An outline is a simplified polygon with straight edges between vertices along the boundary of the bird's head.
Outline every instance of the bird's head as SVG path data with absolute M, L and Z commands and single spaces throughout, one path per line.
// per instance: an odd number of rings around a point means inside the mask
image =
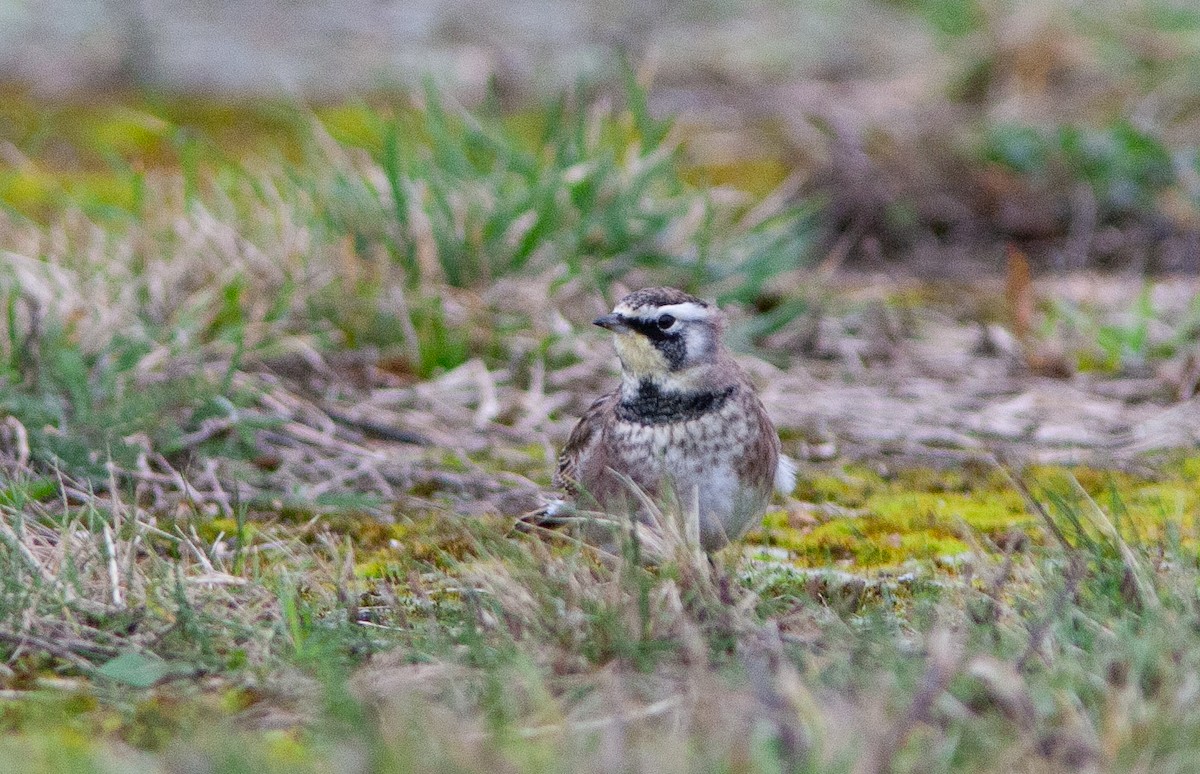
M 687 383 L 691 377 L 717 363 L 723 351 L 721 340 L 724 318 L 718 307 L 674 288 L 659 287 L 642 289 L 625 296 L 609 314 L 595 320 L 595 324 L 615 333 L 615 346 L 626 378 L 633 380 L 649 379 L 666 384 L 674 382 Z

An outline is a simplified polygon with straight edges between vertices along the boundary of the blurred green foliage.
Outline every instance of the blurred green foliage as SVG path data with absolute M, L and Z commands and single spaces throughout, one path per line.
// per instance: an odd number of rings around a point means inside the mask
M 579 94 L 541 109 L 507 117 L 489 105 L 474 113 L 452 105 L 430 86 L 418 106 L 389 117 L 368 111 L 339 110 L 325 126 L 336 139 L 368 151 L 385 174 L 386 186 L 380 187 L 349 172 L 337 177 L 323 195 L 332 226 L 349 234 L 359 247 L 382 241 L 404 269 L 411 286 L 442 279 L 456 287 L 481 287 L 503 276 L 560 266 L 568 277 L 583 276 L 602 286 L 638 267 L 650 269 L 670 283 L 695 289 L 729 278 L 736 294 L 749 298 L 777 272 L 799 266 L 806 257 L 816 229 L 808 209 L 786 207 L 773 218 L 744 228 L 738 223 L 739 209 L 718 208 L 685 176 L 680 145 L 671 124 L 649 115 L 644 91 L 630 79 L 619 108 L 588 104 Z M 436 256 L 436 266 L 420 256 Z
M 958 38 L 978 30 L 986 19 L 984 8 L 986 4 L 973 0 L 888 0 L 888 2 L 913 14 L 927 23 L 930 28 L 946 38 Z
M 1149 132 L 1140 130 L 1127 121 L 1119 121 L 1101 129 L 1068 125 L 1047 129 L 1024 124 L 998 123 L 986 127 L 981 155 L 986 160 L 1028 177 L 1039 183 L 1082 182 L 1090 187 L 1103 216 L 1108 217 L 1152 212 L 1156 206 L 1158 195 L 1179 181 L 1171 151 L 1163 141 Z

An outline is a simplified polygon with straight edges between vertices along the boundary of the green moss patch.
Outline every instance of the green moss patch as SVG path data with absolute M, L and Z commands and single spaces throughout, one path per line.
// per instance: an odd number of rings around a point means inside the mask
M 1039 544 L 1044 540 L 1042 519 L 1028 509 L 1021 495 L 1000 471 L 909 469 L 886 477 L 861 466 L 847 466 L 806 477 L 797 487 L 796 498 L 819 507 L 816 518 L 794 519 L 782 511 L 765 518 L 763 528 L 750 536 L 752 542 L 789 551 L 792 561 L 802 567 L 839 567 L 845 569 L 876 569 L 910 562 L 943 562 L 971 550 L 972 543 L 994 551 L 1009 545 L 1014 535 L 1026 535 Z M 1196 524 L 1200 503 L 1195 474 L 1195 460 L 1183 459 L 1150 477 L 1088 467 L 1061 468 L 1046 466 L 1031 468 L 1025 475 L 1039 502 L 1058 497 L 1091 500 L 1112 522 L 1123 539 L 1130 542 L 1158 542 L 1175 535 L 1186 545 L 1200 546 Z

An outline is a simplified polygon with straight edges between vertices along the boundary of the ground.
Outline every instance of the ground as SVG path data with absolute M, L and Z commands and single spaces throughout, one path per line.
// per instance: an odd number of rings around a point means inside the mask
M 107 462 L 108 479 L 42 474 L 16 413 L 6 422 L 7 647 L 4 747 L 47 770 L 240 770 L 253 767 L 319 770 L 610 768 L 631 759 L 656 768 L 736 770 L 1068 770 L 1108 768 L 1138 755 L 1186 755 L 1187 692 L 1194 681 L 1190 590 L 1196 586 L 1195 402 L 1178 401 L 1180 354 L 1135 372 L 1039 373 L 1019 343 L 991 347 L 987 306 L 1005 310 L 998 288 L 975 287 L 978 310 L 935 283 L 902 285 L 851 275 L 810 290 L 821 301 L 742 355 L 802 472 L 798 486 L 748 539 L 710 562 L 676 543 L 647 561 L 634 543 L 615 555 L 551 534 L 529 535 L 513 527 L 548 484 L 555 452 L 591 396 L 614 382 L 616 365 L 604 335 L 587 322 L 605 302 L 588 291 L 523 281 L 471 301 L 496 319 L 530 308 L 562 333 L 521 360 L 476 359 L 421 379 L 377 351 L 297 350 L 242 361 L 229 379 L 240 393 L 236 414 L 193 421 L 165 455 L 143 440 L 131 468 Z M 1139 291 L 1096 276 L 1034 286 L 1041 299 L 1073 303 L 1063 287 L 1124 294 L 1114 308 L 1136 303 Z M 1183 298 L 1171 280 L 1146 285 L 1157 299 Z M 1155 313 L 1169 321 L 1184 313 L 1163 300 Z M 756 315 L 734 308 L 734 331 Z
M 614 67 L 622 83 L 586 86 L 552 104 L 487 102 L 469 108 L 437 86 L 312 107 L 279 101 L 245 104 L 127 90 L 82 103 L 11 90 L 0 111 L 0 302 L 0 771 L 256 771 L 1186 771 L 1195 757 L 1200 656 L 1197 645 L 1200 311 L 1195 275 L 1145 269 L 1187 269 L 1196 218 L 1187 116 L 1149 108 L 1090 127 L 995 120 L 1019 96 L 1046 101 L 1081 84 L 1057 69 L 1072 51 L 1051 47 L 1043 80 L 1028 65 L 1054 35 L 990 39 L 976 84 L 948 94 L 962 51 L 1010 18 L 992 9 L 958 30 L 936 3 L 874 10 L 938 21 L 947 71 L 932 67 L 917 92 L 941 99 L 880 99 L 879 83 L 787 78 L 749 91 L 724 77 L 647 92 L 650 70 Z M 709 560 L 680 538 L 688 509 L 661 502 L 659 525 L 603 546 L 517 524 L 548 489 L 555 456 L 580 413 L 618 377 L 607 337 L 589 323 L 629 289 L 662 282 L 715 298 L 730 313 L 729 343 L 755 382 L 801 475 L 748 538 Z M 1099 104 L 1135 103 L 1125 79 L 1178 85 L 1172 69 L 1143 50 L 1142 78 L 1086 79 Z M 1084 17 L 1034 27 L 1104 37 Z M 732 133 L 723 107 L 745 101 L 779 109 L 742 112 Z M 1154 16 L 1166 37 L 1194 20 Z M 714 108 L 672 121 L 667 104 Z M 966 167 L 928 169 L 949 154 Z M 791 157 L 798 144 L 824 159 Z

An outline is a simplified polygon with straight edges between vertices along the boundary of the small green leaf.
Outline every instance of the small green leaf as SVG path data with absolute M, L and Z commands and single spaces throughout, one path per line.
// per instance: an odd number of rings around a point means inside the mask
M 97 670 L 97 674 L 119 683 L 138 688 L 148 688 L 168 678 L 194 675 L 199 670 L 194 665 L 184 662 L 168 661 L 152 655 L 129 651 L 119 655 L 104 664 Z

